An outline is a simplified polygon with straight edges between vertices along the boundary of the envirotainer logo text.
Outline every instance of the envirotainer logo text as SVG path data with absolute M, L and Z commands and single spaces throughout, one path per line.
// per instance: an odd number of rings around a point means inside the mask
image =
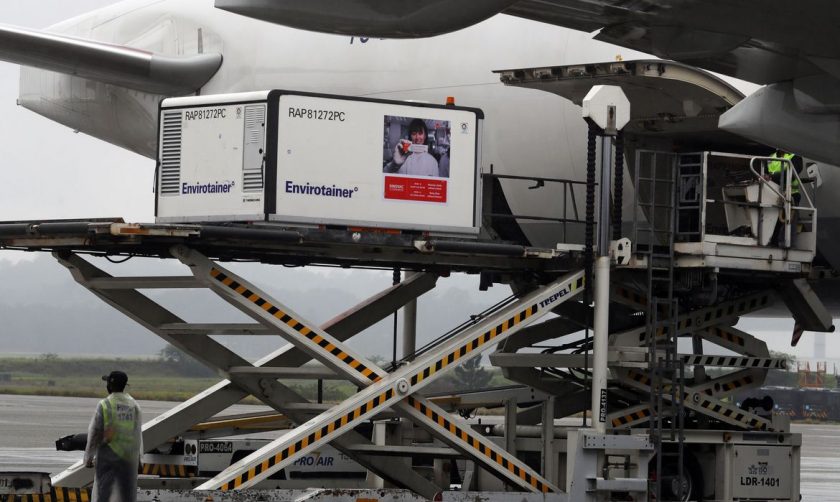
M 224 181 L 220 182 L 216 181 L 215 182 L 203 183 L 182 183 L 181 192 L 182 195 L 200 194 L 207 194 L 230 193 L 231 189 L 235 185 L 235 181 Z
M 298 184 L 290 180 L 285 180 L 285 192 L 292 194 L 312 195 L 325 197 L 352 198 L 353 194 L 358 192 L 358 187 L 348 188 L 337 187 L 336 185 L 313 185 L 308 182 L 304 184 Z

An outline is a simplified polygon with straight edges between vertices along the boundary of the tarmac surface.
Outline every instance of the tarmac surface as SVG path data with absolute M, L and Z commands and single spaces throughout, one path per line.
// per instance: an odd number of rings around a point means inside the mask
M 98 399 L 90 398 L 77 398 L 0 395 L 0 471 L 22 471 L 59 472 L 82 457 L 82 452 L 55 452 L 55 441 L 63 436 L 86 431 Z M 793 431 L 803 434 L 803 443 L 801 455 L 801 491 L 804 502 L 840 502 L 840 424 L 793 424 Z M 145 422 L 177 404 L 169 402 L 139 401 Z M 224 414 L 258 411 L 265 408 L 252 406 L 236 406 Z

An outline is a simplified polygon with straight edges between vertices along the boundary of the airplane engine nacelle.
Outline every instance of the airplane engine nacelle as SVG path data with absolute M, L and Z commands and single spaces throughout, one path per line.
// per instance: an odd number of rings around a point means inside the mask
M 806 113 L 798 106 L 793 84 L 786 82 L 763 87 L 736 105 L 720 117 L 719 125 L 720 129 L 769 145 L 794 152 L 804 157 L 840 166 L 840 145 L 836 140 L 840 135 L 840 114 L 818 114 Z
M 189 95 L 202 89 L 217 72 L 222 64 L 222 38 L 198 21 L 188 17 L 189 11 L 162 12 L 143 8 L 155 3 L 148 0 L 138 0 L 131 4 L 104 9 L 57 24 L 44 31 L 6 27 L 0 31 L 0 44 L 6 52 L 16 54 L 28 65 L 21 68 L 19 105 L 66 126 L 151 158 L 155 158 L 157 112 L 160 101 L 166 97 Z M 136 7 L 131 16 L 124 16 L 123 9 L 132 5 Z M 31 54 L 20 49 L 27 45 L 35 48 Z
M 22 67 L 21 71 L 19 105 L 58 123 L 153 159 L 156 154 L 156 126 L 157 106 L 164 97 L 109 85 L 51 71 Z

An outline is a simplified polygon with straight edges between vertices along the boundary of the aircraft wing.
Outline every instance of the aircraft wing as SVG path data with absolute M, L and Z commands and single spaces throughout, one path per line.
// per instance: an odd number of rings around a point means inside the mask
M 587 32 L 601 31 L 595 37 L 600 40 L 760 84 L 765 84 L 826 74 L 840 78 L 840 4 L 833 0 L 809 0 L 805 5 L 787 0 L 431 0 L 421 2 L 410 0 L 215 0 L 215 7 L 262 20 L 313 31 L 392 38 L 416 38 L 436 35 L 467 27 L 498 13 L 521 17 Z
M 598 31 L 596 39 L 767 86 L 743 100 L 720 118 L 720 129 L 831 164 L 840 165 L 840 144 L 835 140 L 840 132 L 840 45 L 836 42 L 840 33 L 840 4 L 833 0 L 810 0 L 804 4 L 783 0 L 521 0 L 503 12 L 507 14 L 585 31 Z
M 203 54 L 180 57 L 165 56 L 134 48 L 109 44 L 41 31 L 4 25 L 0 25 L 0 60 L 57 72 L 69 74 L 92 80 L 161 95 L 182 95 L 192 93 L 199 89 L 216 73 L 222 62 L 222 54 Z
M 840 30 L 840 5 L 834 0 L 811 0 L 804 4 L 783 0 L 635 0 L 523 0 L 504 10 L 508 14 L 585 31 L 601 30 L 595 38 L 604 41 L 760 84 L 798 79 L 824 74 L 840 77 L 840 46 L 836 43 Z
M 306 30 L 339 34 L 389 38 L 422 38 L 454 31 L 480 22 L 515 4 L 519 0 L 427 0 L 420 2 L 413 0 L 215 0 L 215 6 L 220 9 L 269 22 Z
M 497 13 L 501 13 L 588 32 L 597 32 L 595 39 L 767 86 L 738 104 L 720 118 L 719 128 L 764 144 L 795 152 L 814 160 L 840 165 L 840 90 L 840 4 L 835 0 L 810 0 L 804 3 L 787 0 L 461 0 L 429 0 L 423 3 L 404 0 L 214 0 L 218 8 L 268 21 L 303 29 L 353 35 L 404 38 L 431 36 L 466 27 Z

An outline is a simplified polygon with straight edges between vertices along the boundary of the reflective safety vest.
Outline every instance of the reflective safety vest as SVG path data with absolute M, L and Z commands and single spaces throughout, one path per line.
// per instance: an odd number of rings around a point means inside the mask
M 788 166 L 792 166 L 792 159 L 796 156 L 791 153 L 785 153 L 781 155 L 775 152 L 770 157 L 777 159 L 784 159 L 789 162 L 783 162 L 780 160 L 772 160 L 767 162 L 767 170 L 768 174 L 773 175 L 779 174 L 780 176 L 784 176 L 784 172 Z M 796 176 L 792 176 L 791 193 L 794 194 L 798 194 L 800 190 L 799 189 L 800 183 Z
M 139 448 L 138 439 L 134 436 L 138 425 L 138 421 L 136 404 L 131 397 L 124 393 L 113 393 L 99 403 L 103 419 L 104 437 L 105 442 L 117 456 L 127 461 L 134 461 Z

